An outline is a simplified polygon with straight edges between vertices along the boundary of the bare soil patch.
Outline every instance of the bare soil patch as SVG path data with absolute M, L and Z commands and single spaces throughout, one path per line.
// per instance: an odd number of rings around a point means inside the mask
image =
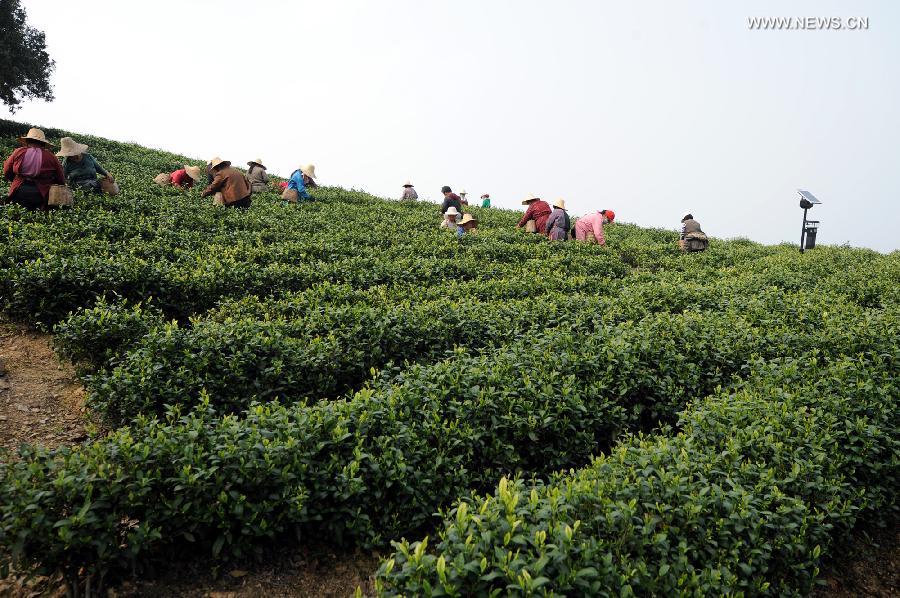
M 71 365 L 58 360 L 52 348 L 50 335 L 30 331 L 23 326 L 0 322 L 0 431 L 0 448 L 15 451 L 22 443 L 37 444 L 50 448 L 73 444 L 86 439 L 85 392 Z M 14 453 L 7 453 L 12 459 Z
M 855 535 L 851 546 L 838 548 L 840 552 L 845 554 L 837 555 L 826 567 L 821 576 L 825 583 L 823 587 L 816 589 L 811 596 L 815 598 L 852 598 L 863 597 L 894 598 L 900 595 L 900 522 L 895 522 L 884 529 L 870 530 L 866 533 L 861 530 Z

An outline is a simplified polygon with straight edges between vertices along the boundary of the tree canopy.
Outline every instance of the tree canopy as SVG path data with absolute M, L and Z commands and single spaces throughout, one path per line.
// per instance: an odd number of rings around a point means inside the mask
M 44 32 L 26 24 L 26 12 L 20 5 L 19 0 L 0 0 L 0 100 L 15 113 L 24 99 L 40 99 L 51 101 L 53 97 L 50 76 L 55 64 L 46 51 L 45 36 Z

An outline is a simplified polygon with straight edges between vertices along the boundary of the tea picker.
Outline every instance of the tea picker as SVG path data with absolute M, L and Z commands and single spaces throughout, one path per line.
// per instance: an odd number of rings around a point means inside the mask
M 261 157 L 248 162 L 248 169 L 247 173 L 251 186 L 251 193 L 261 193 L 266 191 L 269 180 L 266 167 L 263 163 Z
M 615 218 L 615 213 L 611 210 L 603 209 L 582 217 L 576 223 L 574 227 L 575 237 L 576 240 L 605 245 L 605 237 L 603 229 L 603 225 L 613 222 Z
M 543 234 L 546 223 L 551 213 L 551 209 L 548 203 L 542 200 L 536 195 L 532 193 L 526 199 L 522 201 L 522 205 L 528 206 L 525 213 L 517 224 L 517 228 L 525 227 L 526 232 Z
M 315 169 L 315 165 L 308 164 L 299 168 L 293 172 L 282 194 L 281 198 L 290 203 L 297 203 L 302 200 L 311 202 L 312 198 L 307 191 L 307 187 L 314 188 L 315 184 L 314 179 L 316 178 Z
M 679 242 L 681 250 L 687 252 L 696 252 L 705 251 L 708 247 L 708 237 L 702 230 L 699 223 L 695 220 L 692 214 L 688 213 L 682 219 L 682 229 Z
M 571 227 L 570 219 L 567 211 L 564 199 L 561 198 L 554 201 L 553 208 L 554 208 L 546 222 L 545 228 L 543 232 L 548 235 L 551 241 L 566 241 Z
M 411 181 L 407 180 L 403 186 L 403 191 L 400 197 L 401 201 L 413 201 L 418 199 L 418 195 Z
M 46 138 L 43 131 L 33 127 L 27 134 L 18 138 L 20 145 L 5 161 L 3 167 L 4 178 L 11 182 L 8 201 L 18 204 L 29 210 L 48 209 L 52 189 L 56 189 L 54 197 L 72 193 L 65 186 L 65 176 L 61 165 L 50 149 L 52 145 Z
M 221 199 L 221 203 L 226 207 L 247 209 L 251 204 L 250 182 L 244 174 L 231 166 L 231 162 L 217 157 L 210 162 L 215 176 L 211 184 L 202 192 L 201 197 L 206 197 L 214 194 Z
M 76 142 L 72 137 L 64 137 L 60 140 L 61 146 L 60 150 L 56 155 L 64 159 L 63 164 L 64 175 L 69 186 L 75 189 L 97 193 L 105 192 L 98 179 L 98 175 L 109 181 L 108 185 L 114 185 L 112 177 L 87 150 L 89 146 Z M 112 191 L 112 187 L 107 187 Z

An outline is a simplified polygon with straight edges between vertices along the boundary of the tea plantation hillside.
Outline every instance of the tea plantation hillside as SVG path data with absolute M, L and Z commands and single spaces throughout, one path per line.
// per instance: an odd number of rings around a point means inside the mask
M 116 177 L 123 191 L 119 197 L 77 197 L 75 208 L 40 214 L 0 205 L 0 305 L 6 318 L 53 332 L 58 351 L 78 365 L 89 393 L 88 404 L 109 430 L 72 449 L 23 448 L 0 463 L 0 562 L 7 571 L 63 572 L 71 585 L 97 585 L 155 564 L 187 560 L 244 561 L 312 542 L 386 550 L 374 590 L 383 595 L 546 595 L 803 594 L 810 592 L 822 562 L 863 521 L 896 525 L 898 511 L 900 255 L 822 246 L 801 256 L 794 247 L 714 239 L 705 254 L 681 255 L 676 232 L 610 224 L 605 248 L 573 242 L 553 244 L 515 229 L 517 211 L 471 208 L 481 223 L 477 234 L 461 238 L 440 229 L 436 204 L 402 203 L 332 187 L 316 189 L 313 203 L 286 205 L 273 192 L 256 195 L 248 212 L 215 207 L 199 192 L 157 187 L 152 176 L 181 167 L 187 157 L 75 134 Z M 0 120 L 0 150 L 7 156 L 28 125 Z M 68 133 L 44 129 L 51 141 Z

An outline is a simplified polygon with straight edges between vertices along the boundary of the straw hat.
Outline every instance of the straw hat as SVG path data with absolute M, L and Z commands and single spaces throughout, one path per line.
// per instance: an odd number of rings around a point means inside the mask
M 454 206 L 450 206 L 447 210 L 444 215 L 447 216 L 457 216 L 460 214 Z
M 308 176 L 313 179 L 316 179 L 315 168 L 314 164 L 309 164 L 300 167 L 300 171 L 304 174 Z
M 464 189 L 463 189 L 458 193 L 461 195 L 466 195 L 467 193 L 468 192 Z
M 35 128 L 31 128 L 26 135 L 19 137 L 18 140 L 20 143 L 24 145 L 25 141 L 28 140 L 36 141 L 44 144 L 48 146 L 54 145 L 47 140 L 43 131 L 39 129 Z
M 408 179 L 403 185 L 403 187 L 412 187 L 414 186 Z
M 231 165 L 230 161 L 224 160 L 219 157 L 214 157 L 211 161 L 211 167 L 214 169 L 223 164 L 227 167 Z
M 470 214 L 465 214 L 459 224 L 462 225 L 472 222 L 476 223 L 478 222 L 476 218 Z
M 262 161 L 261 158 L 255 158 L 257 159 L 248 162 L 247 164 L 250 166 L 254 165 L 254 164 L 261 167 L 261 168 L 266 169 L 266 167 Z
M 533 201 L 536 201 L 540 199 L 539 197 L 532 193 L 528 195 L 526 199 L 522 201 L 522 205 L 527 205 Z
M 553 204 L 553 207 L 565 210 L 565 203 L 564 199 L 560 198 L 560 199 L 555 200 Z
M 77 143 L 72 137 L 63 137 L 60 141 L 61 146 L 60 151 L 56 153 L 57 156 L 62 157 L 70 157 L 79 155 L 84 153 L 88 150 L 88 145 Z
M 201 169 L 196 166 L 187 165 L 183 165 L 186 172 L 195 182 L 200 180 L 201 174 Z

